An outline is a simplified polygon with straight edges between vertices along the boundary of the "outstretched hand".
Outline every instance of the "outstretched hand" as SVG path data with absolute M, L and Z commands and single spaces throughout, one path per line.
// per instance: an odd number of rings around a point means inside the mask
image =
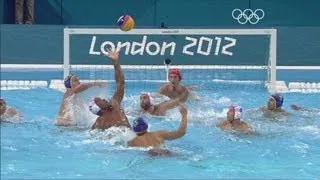
M 115 50 L 107 49 L 108 54 L 107 55 L 110 59 L 114 61 L 118 61 L 119 51 L 121 50 Z

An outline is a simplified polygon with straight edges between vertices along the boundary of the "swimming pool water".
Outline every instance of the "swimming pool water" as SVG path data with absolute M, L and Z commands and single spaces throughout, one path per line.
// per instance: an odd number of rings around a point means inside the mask
M 104 132 L 92 131 L 85 127 L 76 127 L 68 128 L 54 126 L 54 120 L 58 112 L 63 93 L 47 88 L 39 88 L 28 90 L 19 90 L 1 91 L 1 96 L 7 100 L 7 104 L 20 110 L 24 118 L 23 123 L 16 124 L 10 123 L 1 123 L 1 178 L 28 178 L 33 179 L 62 178 L 83 179 L 108 178 L 112 179 L 127 178 L 146 178 L 150 179 L 161 178 L 179 179 L 230 178 L 320 178 L 320 113 L 297 112 L 290 110 L 290 104 L 298 104 L 307 108 L 313 108 L 320 109 L 318 102 L 320 94 L 284 93 L 285 102 L 283 107 L 290 112 L 290 116 L 276 121 L 264 118 L 256 111 L 248 112 L 249 109 L 254 109 L 265 105 L 268 98 L 268 93 L 262 84 L 247 84 L 235 85 L 218 82 L 205 83 L 205 88 L 200 88 L 195 91 L 202 101 L 189 101 L 185 104 L 188 108 L 188 126 L 186 135 L 178 140 L 164 142 L 165 146 L 175 154 L 169 157 L 151 157 L 146 154 L 144 148 L 129 148 L 125 146 L 125 141 L 133 134 L 128 130 L 113 128 Z M 253 135 L 245 135 L 228 133 L 220 130 L 214 125 L 225 118 L 225 109 L 232 103 L 238 104 L 244 107 L 245 111 L 244 120 L 252 125 L 257 133 Z M 154 92 L 161 83 L 147 82 L 140 86 L 135 83 L 127 82 L 123 106 L 131 123 L 136 115 L 138 108 L 139 93 L 143 91 Z M 163 117 L 146 116 L 150 131 L 162 129 L 169 130 L 179 128 L 180 116 L 178 109 L 172 109 Z M 105 94 L 109 98 L 114 87 L 111 83 Z M 89 90 L 85 96 L 89 96 L 93 90 Z M 186 85 L 197 83 L 185 81 Z

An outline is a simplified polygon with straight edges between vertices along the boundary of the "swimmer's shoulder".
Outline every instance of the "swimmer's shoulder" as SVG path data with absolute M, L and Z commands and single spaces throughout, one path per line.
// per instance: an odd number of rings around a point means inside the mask
M 242 121 L 240 125 L 240 128 L 244 130 L 247 130 L 251 128 L 251 125 L 249 123 Z
M 272 112 L 282 115 L 283 116 L 291 115 L 290 114 L 290 113 L 285 110 L 281 108 L 282 109 L 277 109 Z
M 95 122 L 92 126 L 92 130 L 93 129 L 99 128 L 97 129 L 102 128 L 103 124 L 103 117 L 99 117 L 101 116 L 97 117 L 96 121 Z
M 1 121 L 6 122 L 21 122 L 23 118 L 20 112 L 16 109 L 11 107 L 7 107 L 7 109 L 4 114 L 3 113 L 0 117 Z
M 8 107 L 6 112 L 10 114 L 15 114 L 19 112 L 14 108 L 12 107 Z
M 185 85 L 181 84 L 180 83 L 180 88 L 184 91 L 189 91 L 189 90 Z
M 265 112 L 269 109 L 265 106 L 263 106 L 259 108 L 259 111 Z
M 223 120 L 218 123 L 217 124 L 218 127 L 224 127 L 230 124 L 228 120 Z
M 162 85 L 159 89 L 160 92 L 164 92 L 168 91 L 170 87 L 170 83 L 166 83 Z
M 67 89 L 65 93 L 64 94 L 63 98 L 65 99 L 73 95 L 74 94 L 72 90 L 71 89 Z

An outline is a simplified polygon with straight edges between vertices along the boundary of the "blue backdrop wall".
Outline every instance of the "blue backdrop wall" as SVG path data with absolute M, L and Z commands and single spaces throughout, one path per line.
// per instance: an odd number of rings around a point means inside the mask
M 320 26 L 320 13 L 319 9 L 320 5 L 320 0 L 173 0 L 116 0 L 118 1 L 110 0 L 35 0 L 35 20 L 37 24 L 83 25 L 93 25 L 114 26 L 115 22 L 120 15 L 125 14 L 129 14 L 134 17 L 137 22 L 137 26 L 143 27 L 144 26 L 158 27 L 163 23 L 169 27 L 184 26 L 242 26 L 231 17 L 232 10 L 238 8 L 242 10 L 249 8 L 254 10 L 259 8 L 265 10 L 265 16 L 256 26 Z M 5 23 L 10 24 L 14 23 L 14 0 L 0 0 L 0 17 L 1 23 Z
M 320 65 L 320 12 L 318 9 L 320 6 L 320 0 L 227 0 L 134 0 L 120 0 L 116 1 L 106 0 L 35 0 L 35 20 L 36 24 L 31 26 L 25 25 L 14 25 L 14 0 L 0 0 L 1 46 L 1 63 L 14 64 L 18 63 L 45 64 L 61 64 L 63 60 L 63 28 L 67 26 L 95 27 L 114 27 L 118 17 L 123 14 L 129 14 L 135 18 L 137 28 L 160 28 L 162 24 L 167 28 L 269 28 L 278 28 L 278 65 Z M 259 8 L 264 10 L 266 16 L 256 24 L 241 24 L 236 20 L 232 18 L 232 11 L 237 8 L 243 10 L 248 8 L 254 10 Z M 139 63 L 150 64 L 148 60 L 138 61 L 134 60 L 124 60 L 124 64 L 135 64 Z M 161 63 L 163 56 L 150 63 Z M 238 49 L 238 54 L 248 52 Z M 211 64 L 207 62 L 202 62 L 205 64 Z
M 10 64 L 63 64 L 63 30 L 64 26 L 50 25 L 1 25 L 1 63 Z M 320 27 L 278 27 L 278 53 L 277 55 L 278 65 L 320 65 Z M 251 64 L 263 64 L 264 61 L 258 60 L 254 63 L 245 57 L 250 57 L 254 60 L 262 57 L 267 57 L 265 45 L 268 45 L 265 39 L 246 39 L 242 40 L 238 37 L 234 37 L 238 40 L 236 46 L 229 50 L 235 54 L 232 56 L 238 59 L 238 63 Z M 78 60 L 74 63 L 91 63 L 91 58 L 98 59 L 102 57 L 93 57 L 89 55 L 89 51 L 91 44 L 92 36 L 86 37 L 83 41 L 75 36 L 75 40 L 71 41 L 71 46 L 72 58 Z M 198 60 L 203 58 L 203 56 L 181 56 L 179 53 L 171 57 L 177 59 L 176 64 L 227 64 L 228 56 L 224 56 L 220 52 L 218 56 L 211 56 L 204 61 Z M 133 56 L 129 56 L 122 61 L 125 64 L 162 64 L 163 59 L 169 56 L 142 56 L 137 55 Z M 121 37 L 108 37 L 103 39 L 97 36 L 97 41 L 95 47 L 95 51 L 99 50 L 102 42 L 106 40 L 123 41 L 127 40 L 132 41 L 133 39 Z M 181 44 L 183 40 L 171 38 L 169 39 L 161 38 L 161 41 L 174 41 Z M 157 39 L 148 36 L 147 41 L 152 41 Z M 219 57 L 223 61 L 219 63 L 216 61 Z M 135 40 L 141 42 L 141 36 Z M 189 49 L 194 52 L 197 49 Z

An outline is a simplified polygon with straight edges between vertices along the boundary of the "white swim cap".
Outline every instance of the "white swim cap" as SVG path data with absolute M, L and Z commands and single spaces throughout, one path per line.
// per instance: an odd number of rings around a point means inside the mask
M 242 118 L 242 114 L 243 110 L 241 106 L 236 105 L 232 105 L 233 109 L 234 107 L 235 113 L 234 119 L 241 119 Z
M 148 96 L 150 100 L 151 103 L 153 100 L 152 94 L 149 92 L 142 92 L 141 91 L 140 96 L 144 95 L 148 95 Z
M 100 115 L 101 109 L 94 101 L 93 99 L 89 104 L 89 109 L 93 114 L 101 116 Z
M 149 92 L 141 92 L 140 95 L 146 95 L 151 96 L 151 93 Z

